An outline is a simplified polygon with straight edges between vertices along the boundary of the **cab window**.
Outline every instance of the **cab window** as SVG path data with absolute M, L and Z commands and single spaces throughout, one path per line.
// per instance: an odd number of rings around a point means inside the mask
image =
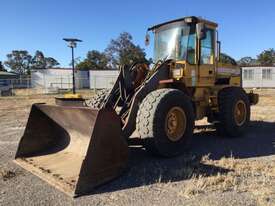
M 196 37 L 195 33 L 194 33 L 190 35 L 189 38 L 187 50 L 187 62 L 190 64 L 195 64 L 195 47 Z
M 201 51 L 200 60 L 200 64 L 213 64 L 214 62 L 214 48 L 213 44 L 214 38 L 214 31 L 210 29 L 207 29 L 206 32 L 206 36 L 205 38 L 201 40 Z

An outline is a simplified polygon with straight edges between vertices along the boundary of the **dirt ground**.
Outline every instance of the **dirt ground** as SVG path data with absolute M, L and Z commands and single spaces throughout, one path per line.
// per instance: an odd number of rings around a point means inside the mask
M 24 131 L 31 104 L 35 102 L 43 102 L 54 103 L 53 95 L 41 95 L 6 97 L 0 97 L 0 205 L 101 205 L 199 205 L 208 206 L 221 205 L 225 206 L 230 205 L 259 205 L 266 206 L 271 205 L 275 206 L 275 90 L 256 91 L 261 95 L 259 104 L 252 107 L 252 120 L 245 137 L 231 139 L 219 137 L 213 129 L 196 129 L 191 150 L 188 154 L 176 158 L 166 159 L 155 157 L 147 153 L 142 147 L 130 146 L 130 158 L 128 170 L 119 178 L 95 190 L 92 194 L 73 199 L 63 194 L 35 176 L 15 165 L 12 161 L 14 157 L 18 142 Z M 203 124 L 204 120 L 198 123 Z

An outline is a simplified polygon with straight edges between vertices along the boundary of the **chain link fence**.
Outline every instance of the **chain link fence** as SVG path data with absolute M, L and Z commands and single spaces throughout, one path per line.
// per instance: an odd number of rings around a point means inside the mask
M 37 79 L 28 77 L 12 79 L 0 79 L 0 96 L 26 95 L 41 94 L 60 94 L 67 93 L 72 91 L 73 84 L 71 76 L 60 76 L 56 77 Z M 112 87 L 116 80 L 117 76 L 111 75 L 104 76 L 93 76 L 89 78 L 75 78 L 75 84 L 77 92 L 95 92 L 98 90 Z

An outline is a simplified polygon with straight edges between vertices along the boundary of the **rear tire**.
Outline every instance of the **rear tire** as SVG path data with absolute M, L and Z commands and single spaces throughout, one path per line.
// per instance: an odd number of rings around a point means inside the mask
M 87 106 L 95 109 L 99 109 L 103 106 L 105 98 L 109 93 L 110 91 L 110 89 L 104 89 L 102 90 L 101 90 L 90 99 L 85 101 L 85 102 Z
M 155 154 L 168 157 L 175 156 L 184 153 L 190 144 L 193 135 L 194 121 L 194 114 L 191 99 L 178 89 L 164 89 L 156 90 L 148 94 L 143 100 L 141 104 L 137 115 L 136 126 L 138 132 L 141 138 L 144 139 L 144 145 L 147 150 Z
M 217 131 L 221 136 L 237 137 L 242 135 L 246 129 L 249 123 L 250 119 L 250 105 L 249 100 L 245 92 L 242 88 L 234 87 L 229 87 L 231 88 L 226 88 L 221 91 L 220 92 L 218 97 L 219 109 L 218 117 L 220 122 L 216 124 Z

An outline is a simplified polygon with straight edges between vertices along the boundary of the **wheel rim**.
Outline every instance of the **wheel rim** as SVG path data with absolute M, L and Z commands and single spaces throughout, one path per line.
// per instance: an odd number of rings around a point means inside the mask
M 186 115 L 184 111 L 179 107 L 172 107 L 168 112 L 166 116 L 165 125 L 165 130 L 166 134 L 169 139 L 170 140 L 174 142 L 179 140 L 180 139 L 181 139 L 185 132 L 186 128 Z
M 246 121 L 247 111 L 245 102 L 243 100 L 239 100 L 236 104 L 234 110 L 234 117 L 235 121 L 238 126 L 242 126 L 245 122 Z

